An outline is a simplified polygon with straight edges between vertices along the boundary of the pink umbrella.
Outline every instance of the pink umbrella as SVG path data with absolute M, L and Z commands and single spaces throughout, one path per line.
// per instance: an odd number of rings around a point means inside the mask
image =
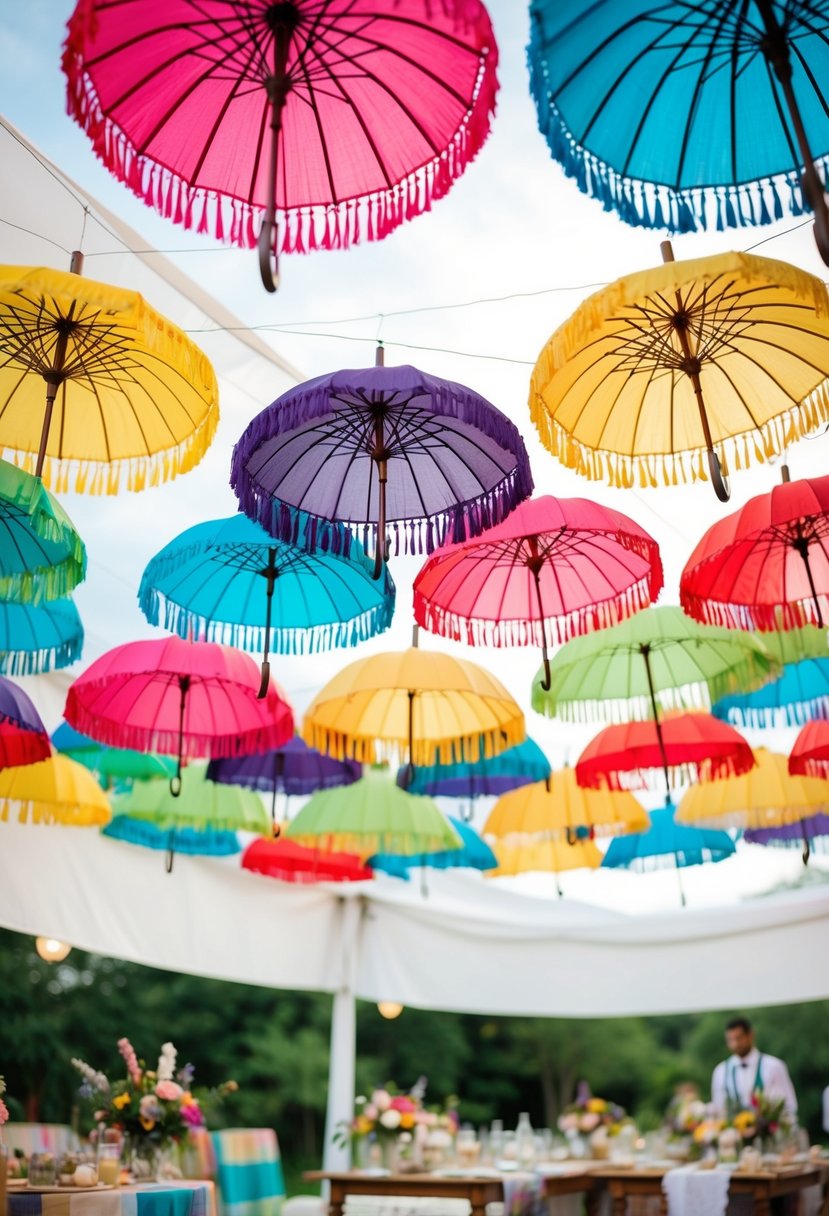
M 474 645 L 537 646 L 543 650 L 546 689 L 550 685 L 548 645 L 615 624 L 654 602 L 664 582 L 657 542 L 627 516 L 588 500 L 546 496 L 523 502 L 502 523 L 469 540 L 435 550 L 413 583 L 415 620 L 429 631 Z
M 157 211 L 179 223 L 247 248 L 258 243 L 264 286 L 275 291 L 269 254 L 349 247 L 362 238 L 378 240 L 443 196 L 486 140 L 496 92 L 497 51 L 489 17 L 478 0 L 148 0 L 80 0 L 69 22 L 64 58 L 69 111 L 91 137 L 95 151 L 112 172 Z
M 265 699 L 258 699 L 260 675 L 254 660 L 237 649 L 215 643 L 183 641 L 175 636 L 157 640 L 132 642 L 112 649 L 94 662 L 69 688 L 64 717 L 74 728 L 108 746 L 176 755 L 179 769 L 171 782 L 171 792 L 179 793 L 182 761 L 196 758 L 237 756 L 283 746 L 294 734 L 293 712 L 279 689 L 272 682 Z

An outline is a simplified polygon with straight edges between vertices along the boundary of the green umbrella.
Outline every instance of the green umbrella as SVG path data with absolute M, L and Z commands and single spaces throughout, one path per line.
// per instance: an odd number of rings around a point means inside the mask
M 617 720 L 657 720 L 664 709 L 704 707 L 732 692 L 754 690 L 779 673 L 779 661 L 769 652 L 759 635 L 698 624 L 673 605 L 643 610 L 619 625 L 576 638 L 561 648 L 551 662 L 550 690 L 543 690 L 544 671 L 540 671 L 533 682 L 532 705 L 537 712 L 571 721 L 591 721 L 608 716 Z
M 86 571 L 86 552 L 83 542 L 57 499 L 47 491 L 40 479 L 5 461 L 0 461 L 0 599 L 35 604 L 65 597 L 84 579 Z
M 120 786 L 137 780 L 144 781 L 157 777 L 172 778 L 177 770 L 175 758 L 155 755 L 129 749 L 107 748 L 63 722 L 52 734 L 52 743 L 57 750 L 73 759 L 98 776 L 104 789 L 114 785 Z
M 760 640 L 776 662 L 785 665 L 795 664 L 807 659 L 829 658 L 829 636 L 825 628 L 811 625 L 796 629 L 768 632 L 756 632 L 751 635 Z
M 347 851 L 366 857 L 379 853 L 410 855 L 461 849 L 462 843 L 459 836 L 433 800 L 425 796 L 412 795 L 400 789 L 386 771 L 370 772 L 354 784 L 321 791 L 315 794 L 288 826 L 285 835 L 298 843 L 333 851 Z
M 172 868 L 175 831 L 180 829 L 246 831 L 270 835 L 271 823 L 264 804 L 258 794 L 238 786 L 215 783 L 206 779 L 206 764 L 191 764 L 181 771 L 181 794 L 177 798 L 171 794 L 169 781 L 164 779 L 136 782 L 130 791 L 117 795 L 113 800 L 113 814 L 152 823 L 172 834 L 167 863 L 168 873 Z

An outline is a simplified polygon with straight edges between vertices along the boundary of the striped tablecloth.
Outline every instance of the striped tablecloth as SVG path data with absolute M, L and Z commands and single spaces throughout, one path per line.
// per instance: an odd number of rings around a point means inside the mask
M 215 1216 L 215 1202 L 212 1182 L 183 1182 L 126 1186 L 94 1193 L 90 1191 L 73 1193 L 69 1188 L 60 1193 L 30 1193 L 24 1190 L 10 1191 L 8 1195 L 8 1216 Z

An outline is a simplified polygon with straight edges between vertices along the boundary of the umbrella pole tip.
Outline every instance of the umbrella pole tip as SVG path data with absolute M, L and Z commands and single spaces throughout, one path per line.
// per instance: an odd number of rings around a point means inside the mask
M 268 660 L 263 660 L 261 667 L 261 672 L 260 685 L 257 694 L 257 699 L 264 699 L 267 695 L 269 687 L 270 671 L 270 664 Z

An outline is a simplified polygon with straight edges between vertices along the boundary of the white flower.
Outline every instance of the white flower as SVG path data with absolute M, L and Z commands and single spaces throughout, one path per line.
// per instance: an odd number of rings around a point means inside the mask
M 6 1084 L 3 1076 L 0 1076 L 0 1097 L 6 1092 Z
M 95 1070 L 84 1061 L 77 1058 L 72 1058 L 71 1063 L 80 1073 L 85 1083 L 94 1091 L 100 1093 L 105 1093 L 109 1091 L 109 1082 L 106 1076 L 102 1073 Z
M 400 1126 L 401 1120 L 401 1113 L 395 1109 L 387 1109 L 381 1113 L 379 1121 L 382 1126 L 389 1130 L 395 1130 Z
M 175 1074 L 177 1051 L 172 1042 L 167 1042 L 162 1045 L 161 1054 L 159 1058 L 157 1069 L 157 1079 L 160 1081 L 173 1081 Z

